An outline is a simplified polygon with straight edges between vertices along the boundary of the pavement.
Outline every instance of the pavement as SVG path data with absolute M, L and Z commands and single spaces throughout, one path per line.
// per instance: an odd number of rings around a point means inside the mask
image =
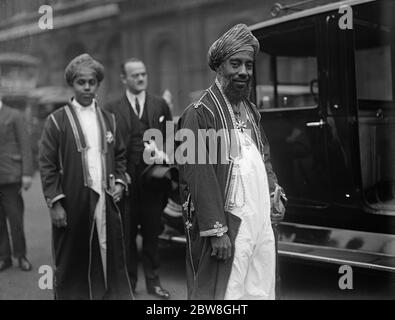
M 333 299 L 349 300 L 360 299 L 386 299 L 395 300 L 395 275 L 389 278 L 382 274 L 376 274 L 369 270 L 353 270 L 353 286 L 351 290 L 341 290 L 338 285 L 340 277 L 338 266 L 332 265 L 319 265 L 281 259 L 280 266 L 282 281 L 281 292 L 282 299 L 324 300 Z M 39 281 L 42 274 L 38 273 L 40 266 L 46 265 L 52 266 L 51 247 L 51 233 L 49 213 L 43 198 L 39 176 L 37 174 L 33 180 L 33 184 L 30 190 L 24 193 L 25 207 L 25 229 L 28 251 L 28 257 L 33 265 L 33 270 L 29 272 L 22 272 L 15 266 L 0 273 L 0 300 L 53 300 L 53 290 L 43 290 L 39 288 Z M 162 242 L 160 246 L 161 265 L 160 274 L 163 287 L 170 291 L 173 300 L 184 300 L 187 296 L 185 269 L 185 249 L 184 245 L 178 245 Z M 140 266 L 139 273 L 139 279 L 136 296 L 136 300 L 156 300 L 153 296 L 146 294 L 143 272 Z M 138 243 L 141 249 L 141 239 L 139 238 Z
M 23 272 L 17 267 L 17 263 L 14 259 L 14 266 L 0 273 L 0 300 L 44 300 L 53 299 L 52 290 L 41 290 L 38 285 L 38 281 L 42 275 L 38 273 L 39 267 L 43 265 L 52 265 L 51 250 L 51 230 L 49 213 L 44 200 L 41 189 L 41 183 L 38 175 L 36 174 L 33 179 L 32 187 L 28 191 L 23 193 L 25 205 L 25 231 L 27 246 L 27 255 L 33 266 L 33 270 L 29 272 Z
M 49 213 L 43 197 L 39 175 L 37 173 L 33 179 L 32 187 L 28 191 L 23 193 L 25 205 L 25 231 L 27 246 L 27 255 L 33 266 L 33 270 L 29 272 L 23 272 L 17 267 L 17 263 L 14 259 L 14 266 L 0 273 L 0 300 L 53 300 L 53 291 L 48 289 L 40 289 L 39 284 L 39 279 L 44 275 L 39 273 L 39 268 L 46 265 L 52 266 L 51 243 L 51 227 Z M 186 299 L 186 293 L 184 247 L 162 244 L 160 252 L 162 257 L 161 280 L 163 286 L 170 291 L 172 298 L 177 300 Z M 145 290 L 145 285 L 143 275 L 143 271 L 140 267 L 139 274 L 139 281 L 136 289 L 136 299 L 143 300 L 156 300 L 153 296 L 147 294 Z M 141 247 L 141 239 L 138 239 L 139 247 Z

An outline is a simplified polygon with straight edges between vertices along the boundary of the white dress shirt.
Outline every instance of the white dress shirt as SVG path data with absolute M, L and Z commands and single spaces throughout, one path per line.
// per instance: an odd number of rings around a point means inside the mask
M 99 195 L 102 191 L 102 167 L 99 128 L 98 118 L 96 113 L 95 104 L 94 100 L 91 105 L 86 107 L 81 106 L 74 98 L 73 103 L 83 131 L 87 146 L 87 158 L 89 175 L 92 180 L 92 187 Z
M 136 95 L 132 93 L 128 90 L 126 90 L 126 95 L 129 102 L 136 115 L 141 119 L 144 110 L 144 106 L 146 98 L 146 91 L 143 91 Z M 140 107 L 140 111 L 138 115 L 137 113 L 136 106 L 135 102 L 136 100 L 136 96 L 137 97 Z

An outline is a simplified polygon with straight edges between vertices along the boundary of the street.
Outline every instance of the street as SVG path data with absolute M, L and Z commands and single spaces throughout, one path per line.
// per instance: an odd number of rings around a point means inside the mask
M 39 274 L 39 267 L 45 265 L 52 266 L 51 245 L 51 230 L 49 213 L 42 194 L 41 187 L 41 183 L 37 172 L 34 177 L 32 186 L 28 191 L 24 193 L 25 209 L 25 230 L 27 245 L 27 256 L 33 266 L 33 270 L 29 272 L 23 272 L 18 269 L 14 259 L 14 266 L 0 273 L 0 300 L 49 300 L 53 299 L 53 295 L 52 290 L 43 290 L 39 288 L 39 279 L 44 274 Z M 162 285 L 169 290 L 173 299 L 185 299 L 186 295 L 186 284 L 184 280 L 185 269 L 184 264 L 183 248 L 179 247 L 175 252 L 172 247 L 165 246 L 162 251 L 163 258 L 162 267 Z M 137 286 L 136 299 L 146 300 L 154 298 L 147 294 L 145 288 L 142 268 L 139 269 L 139 281 Z
M 282 282 L 281 298 L 285 300 L 294 299 L 395 299 L 395 279 L 387 279 L 381 274 L 377 274 L 367 271 L 353 270 L 353 288 L 341 290 L 338 284 L 340 277 L 337 266 L 320 266 L 281 259 L 280 261 Z M 22 272 L 16 266 L 15 260 L 13 267 L 0 273 L 0 300 L 53 300 L 52 290 L 41 290 L 38 285 L 41 275 L 38 271 L 41 265 L 52 265 L 50 233 L 50 223 L 49 214 L 42 196 L 40 182 L 36 174 L 31 189 L 24 194 L 26 208 L 25 213 L 25 228 L 28 250 L 28 257 L 33 265 L 33 270 L 29 272 Z M 173 300 L 178 300 L 186 299 L 185 262 L 185 251 L 184 246 L 167 243 L 161 243 L 161 280 L 163 287 L 170 291 Z M 153 299 L 146 293 L 142 268 L 139 272 L 139 281 L 137 287 L 136 299 L 143 300 Z

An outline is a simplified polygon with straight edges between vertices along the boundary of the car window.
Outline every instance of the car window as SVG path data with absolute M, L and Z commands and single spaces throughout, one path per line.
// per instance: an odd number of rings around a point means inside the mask
M 257 107 L 262 111 L 278 109 L 313 108 L 317 106 L 318 102 L 318 79 L 315 31 L 310 27 L 305 27 L 291 30 L 280 35 L 278 34 L 261 40 L 261 51 L 258 55 L 256 65 L 256 89 Z
M 366 19 L 357 21 L 355 28 L 355 72 L 358 106 L 358 124 L 360 140 L 360 153 L 362 176 L 363 192 L 366 200 L 371 207 L 385 211 L 394 210 L 395 204 L 395 122 L 394 79 L 395 69 L 394 52 L 395 44 L 393 34 L 393 24 L 392 19 L 384 19 L 385 15 L 380 20 L 374 15 L 366 15 Z
M 356 41 L 355 61 L 356 79 L 357 97 L 362 107 L 370 108 L 374 108 L 379 105 L 373 101 L 382 102 L 390 102 L 387 106 L 395 107 L 393 101 L 394 97 L 393 86 L 394 88 L 393 70 L 394 68 L 392 59 L 393 53 L 391 49 L 390 33 L 383 25 L 382 29 L 377 29 L 377 25 L 365 23 L 361 25 L 357 24 L 355 29 Z

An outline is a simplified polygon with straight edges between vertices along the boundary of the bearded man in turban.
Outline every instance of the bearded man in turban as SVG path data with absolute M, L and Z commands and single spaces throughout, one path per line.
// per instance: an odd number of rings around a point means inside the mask
M 208 53 L 208 64 L 217 74 L 214 84 L 204 92 L 198 101 L 187 108 L 179 120 L 179 129 L 188 129 L 194 132 L 195 159 L 179 166 L 180 174 L 180 190 L 183 203 L 187 240 L 187 268 L 188 298 L 196 299 L 275 299 L 275 271 L 276 257 L 275 240 L 271 223 L 271 193 L 278 187 L 277 180 L 270 161 L 269 145 L 260 122 L 260 116 L 254 104 L 249 100 L 255 56 L 259 50 L 259 43 L 246 26 L 239 24 L 230 29 L 211 46 Z M 206 162 L 202 161 L 201 153 L 206 155 Z
M 102 65 L 86 53 L 71 60 L 65 71 L 65 79 L 75 93 L 68 104 L 49 115 L 44 128 L 39 147 L 39 163 L 44 195 L 49 208 L 52 222 L 52 234 L 55 269 L 54 293 L 56 299 L 133 299 L 126 267 L 124 242 L 121 217 L 117 204 L 127 187 L 125 173 L 126 168 L 125 147 L 117 129 L 114 116 L 98 107 L 95 97 L 100 84 L 104 77 L 104 70 Z

